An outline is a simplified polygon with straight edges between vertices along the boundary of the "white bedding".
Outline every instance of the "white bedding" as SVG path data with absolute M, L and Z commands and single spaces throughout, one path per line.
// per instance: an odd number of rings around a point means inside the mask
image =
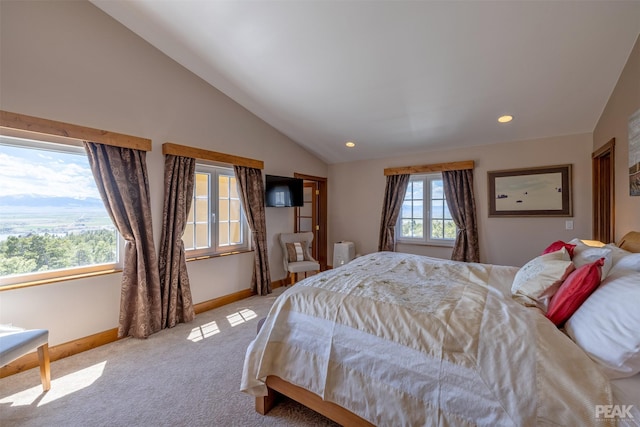
M 631 405 L 632 407 L 629 412 L 632 418 L 626 417 L 618 421 L 618 427 L 636 427 L 640 426 L 640 374 L 634 375 L 636 376 L 625 378 L 612 380 L 611 385 L 614 405 L 627 406 Z
M 452 262 L 412 255 L 383 252 L 364 256 L 344 266 L 306 279 L 283 293 L 275 303 L 262 329 L 247 351 L 240 389 L 255 396 L 266 395 L 265 377 L 272 374 L 315 393 L 325 400 L 336 403 L 378 426 L 533 426 L 537 425 L 602 426 L 613 425 L 613 420 L 595 420 L 595 405 L 612 404 L 610 384 L 587 356 L 536 309 L 525 308 L 510 299 L 509 286 L 517 268 Z

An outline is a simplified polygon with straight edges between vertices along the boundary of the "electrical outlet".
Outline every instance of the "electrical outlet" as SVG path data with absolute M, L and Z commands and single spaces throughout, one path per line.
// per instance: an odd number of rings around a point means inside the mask
M 565 222 L 565 226 L 566 230 L 573 230 L 574 226 L 574 224 L 573 220 L 566 220 Z

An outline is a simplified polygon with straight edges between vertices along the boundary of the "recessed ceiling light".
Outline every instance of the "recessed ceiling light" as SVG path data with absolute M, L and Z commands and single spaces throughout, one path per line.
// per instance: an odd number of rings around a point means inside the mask
M 346 146 L 350 148 L 356 147 L 355 146 L 356 144 L 354 142 L 350 141 L 349 141 L 345 143 Z
M 509 115 L 504 115 L 498 118 L 498 122 L 503 123 L 507 123 L 513 120 L 513 116 Z

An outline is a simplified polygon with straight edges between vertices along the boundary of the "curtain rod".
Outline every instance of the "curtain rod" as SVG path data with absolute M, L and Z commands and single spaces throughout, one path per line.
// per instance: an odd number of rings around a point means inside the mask
M 151 151 L 152 144 L 150 139 L 143 138 L 87 127 L 41 118 L 0 110 L 0 127 L 68 138 L 80 141 L 88 141 L 108 145 L 145 151 Z
M 264 169 L 264 161 L 221 153 L 213 151 L 166 142 L 162 147 L 164 156 L 168 154 L 172 155 L 195 158 L 198 159 L 225 163 L 258 169 Z
M 384 176 L 406 174 L 413 174 L 433 172 L 437 172 L 459 170 L 474 169 L 474 160 L 470 160 L 466 161 L 433 164 L 427 165 L 411 166 L 388 168 L 384 169 Z

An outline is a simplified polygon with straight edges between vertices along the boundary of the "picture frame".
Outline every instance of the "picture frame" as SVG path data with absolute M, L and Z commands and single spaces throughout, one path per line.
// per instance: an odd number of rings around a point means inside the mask
M 494 171 L 488 171 L 489 217 L 535 217 L 539 216 L 556 217 L 572 217 L 572 164 L 559 165 Z
M 640 108 L 635 113 L 630 116 L 628 125 L 629 131 L 628 139 L 629 143 L 629 196 L 640 196 Z

